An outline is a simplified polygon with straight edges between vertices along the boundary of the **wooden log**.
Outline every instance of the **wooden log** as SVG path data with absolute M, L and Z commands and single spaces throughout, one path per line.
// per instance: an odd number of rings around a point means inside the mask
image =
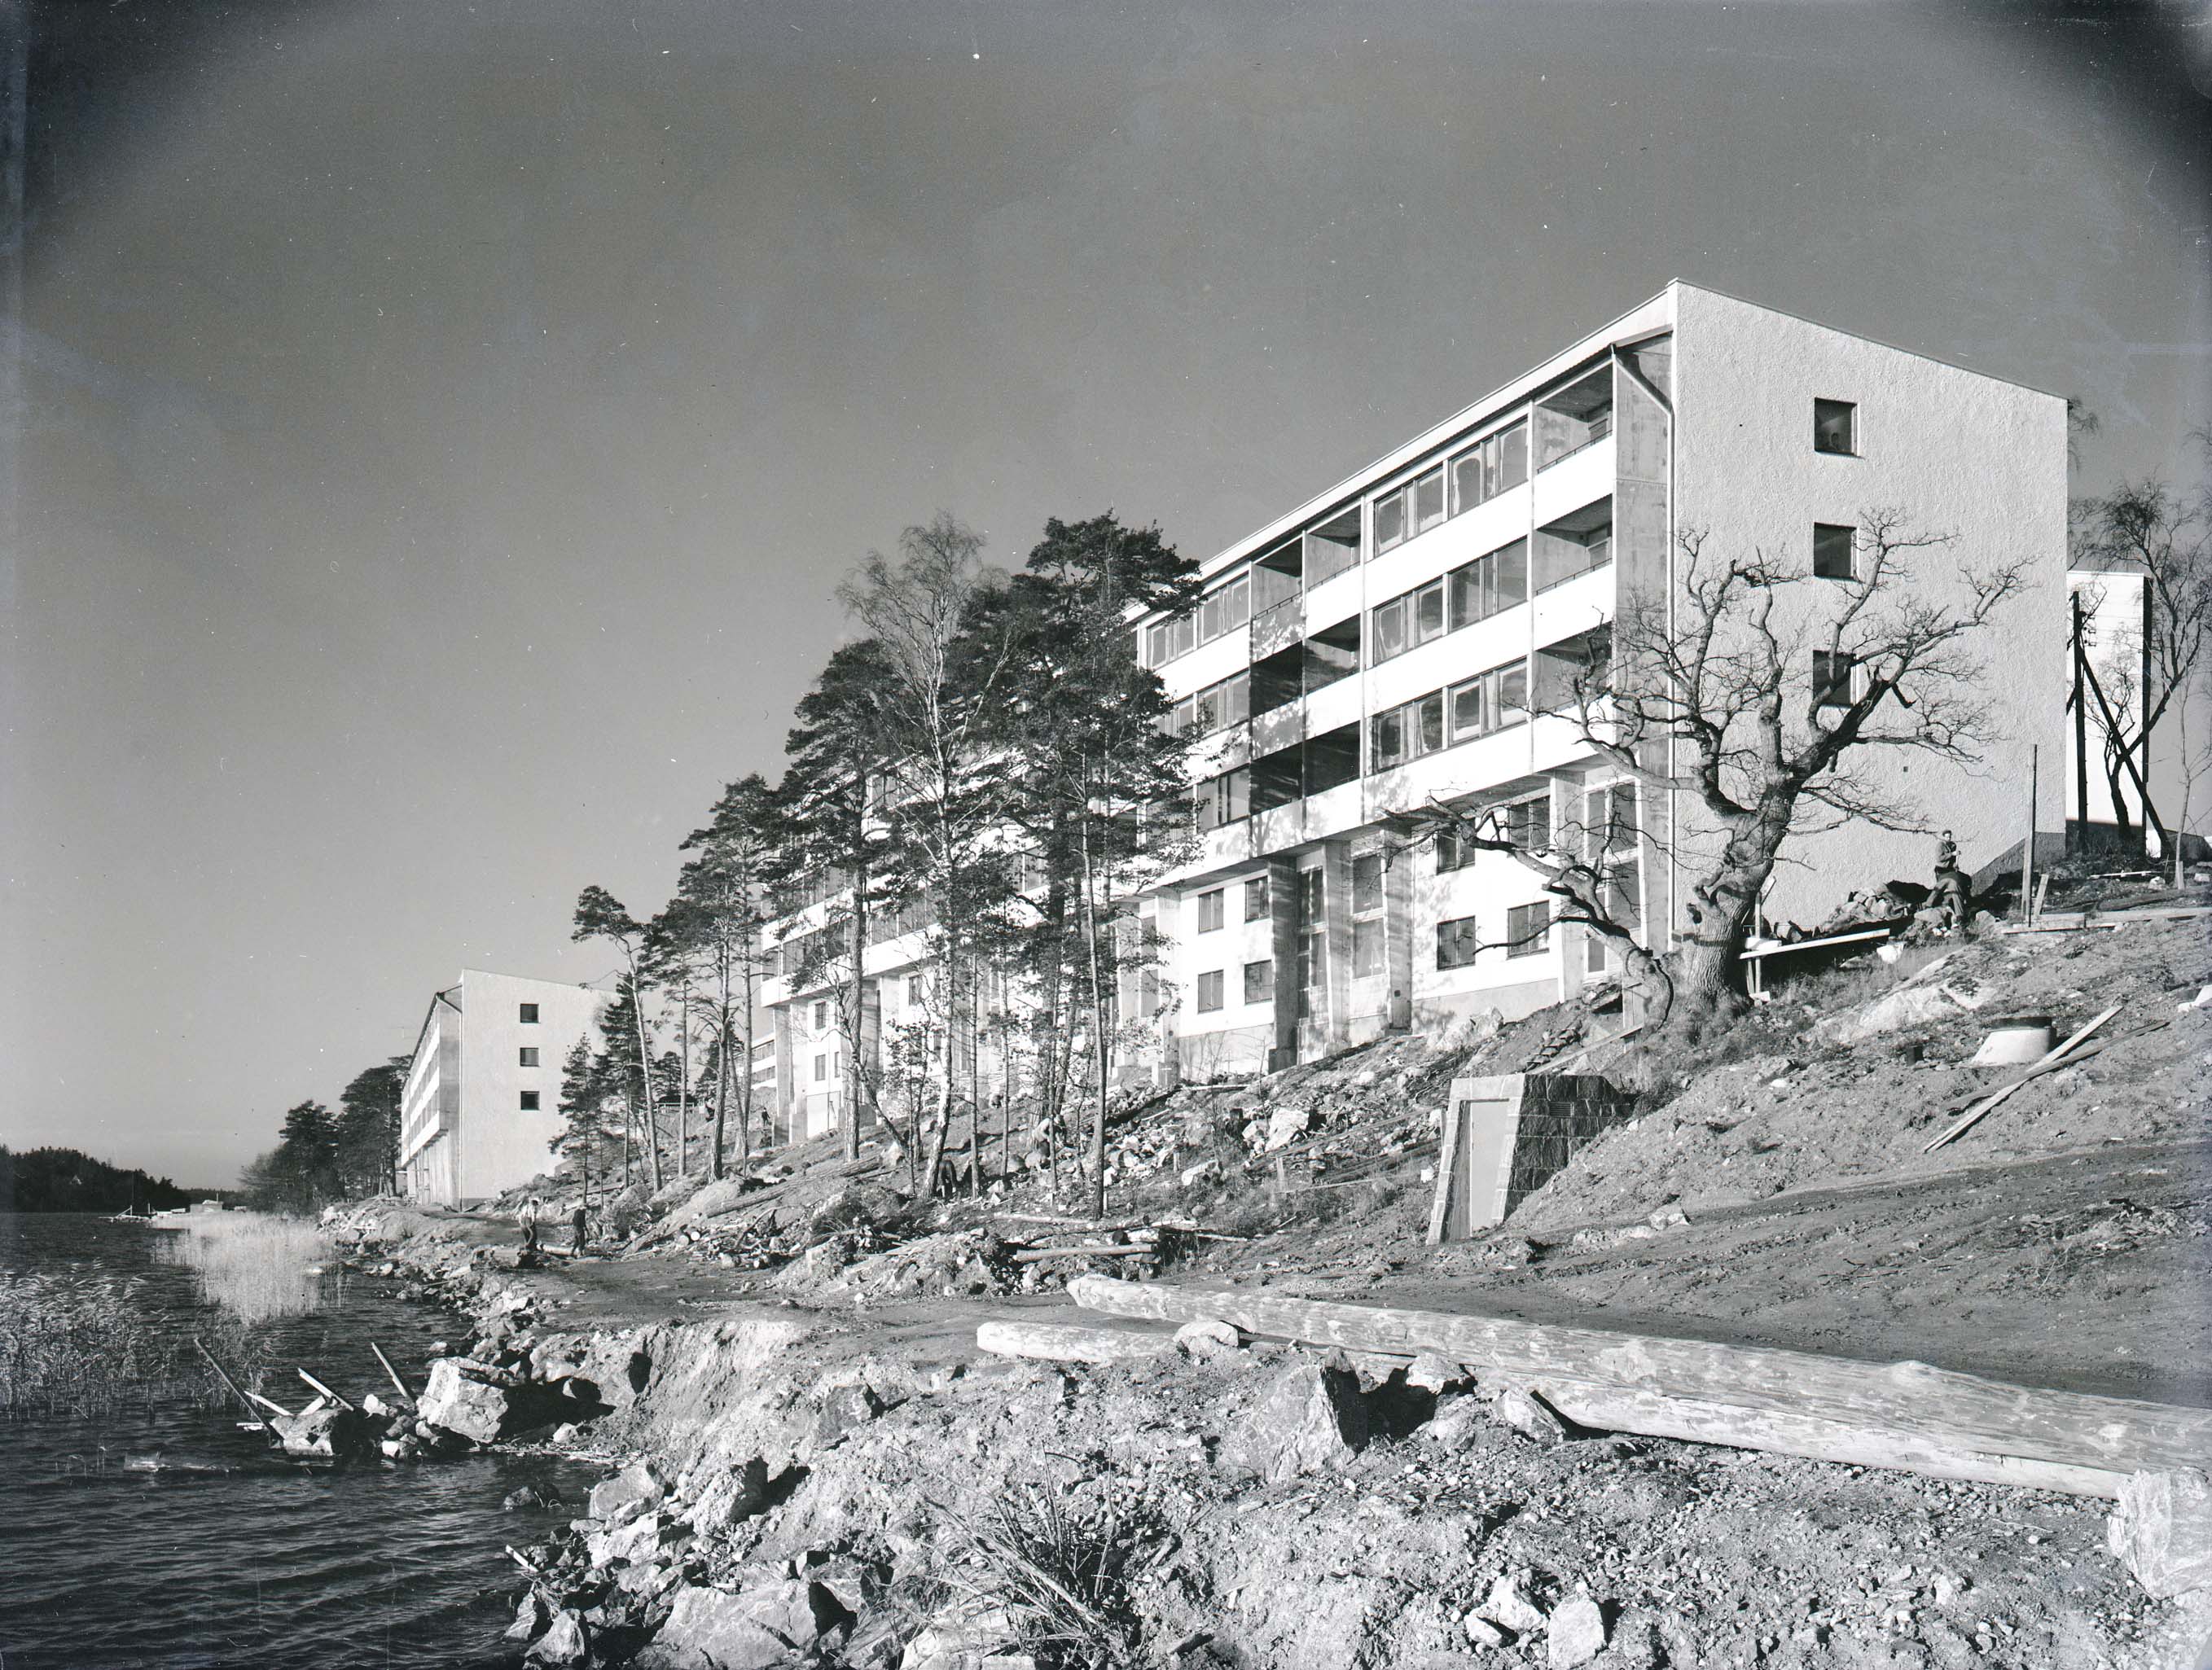
M 273 1400 L 257 1394 L 249 1392 L 245 1394 L 254 1403 L 286 1419 L 295 1418 L 292 1412 Z
M 1156 1248 L 1150 1244 L 1134 1245 L 1079 1246 L 1030 1248 L 1016 1252 L 1012 1257 L 1017 1263 L 1034 1263 L 1065 1257 L 1123 1257 L 1141 1254 L 1150 1255 L 1156 1253 Z
M 1892 1428 L 1856 1425 L 1803 1415 L 1744 1408 L 1707 1400 L 1672 1398 L 1649 1391 L 1543 1378 L 1529 1384 L 1547 1404 L 1580 1426 L 1607 1432 L 1621 1432 L 1808 1457 L 1826 1461 L 1911 1473 L 1934 1478 L 1996 1484 L 2112 1500 L 2131 1474 L 2104 1468 L 2026 1458 L 1978 1450 Z
M 1879 1363 L 1804 1352 L 1468 1315 L 1304 1300 L 1246 1290 L 1123 1281 L 1089 1273 L 1069 1284 L 1077 1303 L 1108 1314 L 1168 1321 L 1218 1317 L 1255 1334 L 1358 1350 L 1437 1354 L 1448 1359 L 1539 1379 L 1563 1378 L 1863 1426 L 1883 1427 L 1973 1450 L 2117 1472 L 2212 1463 L 2212 1410 L 2017 1386 L 1916 1363 Z
M 1161 1356 L 1176 1351 L 1174 1334 L 1076 1325 L 999 1321 L 981 1323 L 976 1336 L 978 1348 L 992 1354 L 1046 1361 L 1107 1363 Z

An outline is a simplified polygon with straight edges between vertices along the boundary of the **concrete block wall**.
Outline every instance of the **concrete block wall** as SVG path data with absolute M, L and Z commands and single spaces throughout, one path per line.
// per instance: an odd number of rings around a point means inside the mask
M 1454 1080 L 1447 1108 L 1444 1148 L 1429 1236 L 1431 1242 L 1465 1237 L 1501 1223 L 1521 1201 L 1562 1169 L 1590 1141 L 1635 1115 L 1632 1099 L 1598 1075 L 1506 1074 Z

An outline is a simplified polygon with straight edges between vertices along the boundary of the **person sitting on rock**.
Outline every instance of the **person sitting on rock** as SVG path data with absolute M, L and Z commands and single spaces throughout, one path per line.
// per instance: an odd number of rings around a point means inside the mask
M 538 1227 L 540 1206 L 538 1197 L 532 1195 L 526 1199 L 517 1213 L 517 1220 L 522 1233 L 524 1253 L 533 1255 L 538 1249 Z

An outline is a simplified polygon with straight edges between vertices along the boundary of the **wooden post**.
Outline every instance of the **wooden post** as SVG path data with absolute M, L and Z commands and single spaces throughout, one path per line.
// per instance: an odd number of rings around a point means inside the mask
M 1095 1363 L 1108 1363 L 1167 1355 L 1177 1350 L 1173 1333 L 1093 1327 L 997 1320 L 980 1324 L 976 1334 L 978 1348 L 987 1352 L 1034 1360 Z
M 354 1406 L 349 1401 L 332 1390 L 303 1369 L 295 1369 L 295 1374 L 315 1391 L 342 1408 L 351 1410 Z
M 414 1400 L 403 1378 L 379 1345 L 372 1339 L 371 1349 L 403 1398 L 412 1403 Z
M 1464 1236 L 1467 1232 L 1467 1184 L 1461 1175 L 1464 1164 L 1466 1081 L 1452 1080 L 1443 1116 L 1442 1148 L 1426 1242 L 1431 1245 L 1439 1244 L 1450 1236 Z
M 282 1442 L 276 1433 L 262 1418 L 253 1401 L 231 1377 L 198 1337 L 194 1336 L 193 1344 L 215 1372 L 222 1382 L 268 1433 L 272 1443 Z

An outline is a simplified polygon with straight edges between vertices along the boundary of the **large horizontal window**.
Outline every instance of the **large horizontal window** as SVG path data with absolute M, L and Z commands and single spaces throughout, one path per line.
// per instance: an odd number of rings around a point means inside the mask
M 1194 794 L 1196 823 L 1201 831 L 1214 829 L 1246 818 L 1250 811 L 1250 769 L 1239 768 L 1200 784 Z
M 1155 668 L 1249 622 L 1252 613 L 1252 589 L 1249 574 L 1243 573 L 1205 597 L 1192 612 L 1153 624 L 1147 629 L 1144 644 L 1144 665 Z
M 1475 831 L 1486 837 L 1505 840 L 1523 851 L 1540 851 L 1550 846 L 1550 800 L 1547 793 L 1486 809 L 1475 816 Z M 1482 849 L 1471 835 L 1463 837 L 1459 828 L 1448 828 L 1438 832 L 1436 843 L 1437 871 L 1443 874 L 1469 866 Z
M 1370 659 L 1376 664 L 1525 601 L 1528 596 L 1528 553 L 1526 539 L 1519 539 L 1381 605 L 1370 613 Z
M 1525 721 L 1528 717 L 1527 661 L 1516 660 L 1451 687 L 1447 693 L 1447 715 L 1450 742 L 1458 743 L 1500 731 Z
M 1526 481 L 1528 475 L 1528 428 L 1525 421 L 1520 421 L 1483 439 L 1455 457 L 1451 463 L 1453 513 L 1457 515 Z
M 1181 700 L 1162 721 L 1162 728 L 1174 733 L 1202 736 L 1244 721 L 1250 714 L 1250 675 L 1246 671 Z
M 1444 693 L 1438 691 L 1371 716 L 1370 771 L 1378 771 L 1401 765 L 1444 747 Z
M 1449 577 L 1449 627 L 1454 631 L 1528 600 L 1528 553 L 1526 539 L 1518 539 L 1453 571 Z
M 1373 500 L 1375 550 L 1377 555 L 1443 522 L 1446 515 L 1446 467 L 1440 464 Z

